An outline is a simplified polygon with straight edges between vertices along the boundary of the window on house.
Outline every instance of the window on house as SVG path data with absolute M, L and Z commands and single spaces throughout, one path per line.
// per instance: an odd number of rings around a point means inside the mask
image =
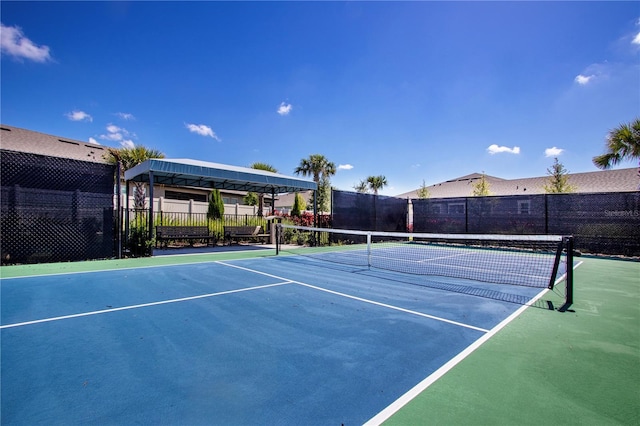
M 465 204 L 463 203 L 451 203 L 448 205 L 449 213 L 450 214 L 464 214 L 465 212 Z
M 238 198 L 236 197 L 223 197 L 223 200 L 224 204 L 242 204 Z
M 208 202 L 206 194 L 198 194 L 182 192 L 174 191 L 170 191 L 166 190 L 165 193 L 165 198 L 167 199 L 187 201 L 190 200 L 201 202 Z
M 524 200 L 522 201 L 518 201 L 518 214 L 527 215 L 531 214 L 530 213 L 530 201 L 528 200 Z

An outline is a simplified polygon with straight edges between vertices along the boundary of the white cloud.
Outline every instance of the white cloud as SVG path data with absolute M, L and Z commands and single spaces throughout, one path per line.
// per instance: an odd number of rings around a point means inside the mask
M 119 133 L 108 133 L 106 134 L 101 134 L 99 137 L 100 139 L 114 141 L 121 141 L 123 138 L 121 134 Z
M 98 141 L 92 137 L 89 137 L 89 143 L 93 144 L 100 145 Z
M 127 140 L 122 140 L 120 143 L 120 145 L 124 148 L 128 148 L 130 149 L 135 147 L 135 145 L 133 141 L 129 139 Z
M 83 111 L 79 111 L 75 110 L 77 111 L 73 111 L 66 114 L 67 118 L 72 121 L 87 121 L 91 122 L 93 120 L 91 116 L 87 113 Z
M 112 124 L 108 124 L 110 125 L 107 125 L 106 130 L 110 133 L 119 133 L 124 129 L 119 128 L 119 127 Z
M 597 80 L 601 80 L 609 78 L 611 74 L 616 72 L 616 69 L 619 65 L 609 63 L 608 60 L 600 63 L 594 63 L 586 67 L 586 69 L 574 78 L 574 82 L 582 86 L 589 84 L 593 84 Z
M 122 119 L 127 121 L 131 120 L 135 120 L 135 118 L 132 114 L 128 113 L 119 112 L 114 115 L 116 115 Z
M 134 136 L 136 135 L 130 133 L 129 131 L 125 129 L 112 124 L 109 124 L 106 126 L 107 134 L 103 134 L 99 136 L 101 139 L 120 142 L 122 145 L 125 137 Z M 133 145 L 133 142 L 130 143 Z
M 636 34 L 632 41 L 632 44 L 640 45 L 640 32 Z
M 212 138 L 220 142 L 220 138 L 215 134 L 211 127 L 202 124 L 198 125 L 194 124 L 189 124 L 185 123 L 186 128 L 190 131 L 194 133 L 198 134 L 202 136 L 207 136 Z
M 511 148 L 504 146 L 499 146 L 496 144 L 491 144 L 487 149 L 488 153 L 492 155 L 499 153 L 503 153 L 518 154 L 520 153 L 520 148 L 516 146 L 512 148 Z
M 580 85 L 584 85 L 588 84 L 591 80 L 595 78 L 595 75 L 591 75 L 587 76 L 580 74 L 579 75 L 575 77 L 574 81 Z
M 16 57 L 22 59 L 28 59 L 37 62 L 46 62 L 51 60 L 50 51 L 49 47 L 44 45 L 40 46 L 35 45 L 32 41 L 25 36 L 21 28 L 17 27 L 6 26 L 0 22 L 0 49 L 1 53 Z
M 545 156 L 548 157 L 556 157 L 560 155 L 561 155 L 564 150 L 560 148 L 554 147 L 550 148 L 545 149 Z
M 277 111 L 277 113 L 283 116 L 284 116 L 288 115 L 291 111 L 293 107 L 292 105 L 284 102 L 282 102 L 279 107 Z
M 354 168 L 354 166 L 350 164 L 342 164 L 338 166 L 338 170 L 350 170 Z

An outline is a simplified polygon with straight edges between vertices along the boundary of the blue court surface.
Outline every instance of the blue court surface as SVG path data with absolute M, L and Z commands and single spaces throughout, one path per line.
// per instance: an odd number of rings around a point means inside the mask
M 357 425 L 375 418 L 467 348 L 490 336 L 521 304 L 446 289 L 473 288 L 482 293 L 509 292 L 526 299 L 534 298 L 542 289 L 443 279 L 427 284 L 429 278 L 329 264 L 291 255 L 176 265 L 5 279 L 1 280 L 1 331 L 2 425 L 60 424 L 303 425 Z

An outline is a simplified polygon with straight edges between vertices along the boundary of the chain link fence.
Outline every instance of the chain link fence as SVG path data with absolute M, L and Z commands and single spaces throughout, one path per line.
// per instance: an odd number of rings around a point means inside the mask
M 0 154 L 1 164 L 1 202 L 0 214 L 1 248 L 2 264 L 55 262 L 94 259 L 111 257 L 114 252 L 114 210 L 113 201 L 115 166 L 13 151 L 2 150 Z
M 546 194 L 531 195 L 472 197 L 410 200 L 333 190 L 332 212 L 334 228 L 377 231 L 411 231 L 422 233 L 510 234 L 544 234 L 571 235 L 575 236 L 575 249 L 587 253 L 626 256 L 632 257 L 640 256 L 640 191 L 608 193 Z
M 435 233 L 508 234 L 543 234 L 574 235 L 576 249 L 587 253 L 628 256 L 640 256 L 640 192 L 623 192 L 617 193 L 571 194 L 546 194 L 527 196 L 500 196 L 412 200 L 414 232 Z
M 435 233 L 514 234 L 561 234 L 574 235 L 577 249 L 589 253 L 629 256 L 640 256 L 640 192 L 584 194 L 548 194 L 525 196 L 500 196 L 409 200 L 392 197 L 333 190 L 332 195 L 332 228 L 358 230 Z M 1 150 L 1 264 L 53 262 L 109 258 L 118 253 L 117 213 L 114 208 L 115 166 L 6 150 Z M 265 219 L 250 215 L 227 215 L 219 221 L 209 221 L 204 214 L 159 213 L 153 218 L 156 225 L 182 225 L 207 224 L 212 234 L 222 235 L 225 225 L 270 225 Z M 133 211 L 129 215 L 130 224 L 122 223 L 123 243 L 125 247 L 137 238 L 148 240 L 148 211 Z
M 362 193 L 333 190 L 332 195 L 332 213 L 333 229 L 344 229 L 374 231 L 403 232 L 407 231 L 407 200 L 398 198 Z

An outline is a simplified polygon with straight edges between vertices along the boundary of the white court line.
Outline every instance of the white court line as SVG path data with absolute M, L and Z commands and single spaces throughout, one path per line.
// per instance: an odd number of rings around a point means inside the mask
M 376 426 L 381 424 L 439 379 L 493 336 L 523 312 L 529 306 L 523 305 L 509 316 L 454 357 L 403 395 L 387 407 L 365 423 L 364 426 Z M 544 289 L 531 300 L 534 301 L 542 297 L 549 289 Z
M 355 296 L 335 291 L 298 281 L 285 278 L 271 274 L 236 265 L 221 261 L 217 261 L 216 263 L 258 274 L 282 280 L 285 280 L 291 283 L 296 284 L 317 290 L 366 303 L 418 316 L 462 327 L 471 329 L 485 333 L 489 331 L 489 330 L 471 325 L 451 320 L 444 318 L 423 313 L 387 304 L 381 303 L 376 301 Z
M 335 291 L 312 285 L 293 281 L 294 283 L 311 288 L 321 291 L 337 295 L 359 301 L 407 313 L 431 319 L 455 325 L 462 327 L 471 329 L 485 333 L 489 331 L 489 330 L 444 318 L 431 315 L 395 306 L 378 302 L 371 300 Z
M 167 304 L 187 301 L 218 296 L 242 292 L 255 290 L 278 286 L 292 283 L 291 281 L 285 280 L 285 281 L 277 283 L 265 285 L 225 291 L 200 295 L 161 301 L 121 307 L 75 314 L 61 316 L 5 325 L 0 325 L 0 329 L 12 328 L 17 327 L 61 320 L 82 317 L 97 315 L 114 312 Z
M 441 256 L 423 259 L 416 262 L 421 263 L 429 262 L 437 260 L 449 259 L 454 258 L 474 255 L 476 253 L 469 252 L 465 252 L 463 253 L 457 253 L 444 256 Z
M 108 269 L 110 268 L 101 269 L 78 271 L 70 271 L 38 274 L 7 277 L 0 277 L 0 283 L 3 281 L 23 279 L 47 277 L 54 277 L 66 275 L 88 274 L 97 273 L 103 273 L 123 271 L 139 270 L 157 268 L 164 268 L 184 266 L 202 265 L 208 263 L 215 263 L 215 260 L 205 260 L 201 261 L 189 262 L 182 263 L 166 264 L 139 266 L 130 266 Z M 186 256 L 188 255 L 172 255 L 175 256 Z M 188 256 L 194 256 L 193 254 L 189 254 Z

